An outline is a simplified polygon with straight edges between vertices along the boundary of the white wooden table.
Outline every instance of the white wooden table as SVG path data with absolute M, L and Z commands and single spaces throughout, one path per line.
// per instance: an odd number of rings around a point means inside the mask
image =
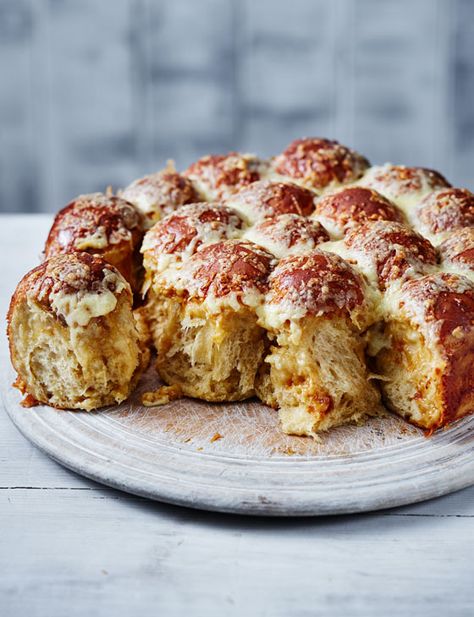
M 474 612 L 474 487 L 431 502 L 372 514 L 313 519 L 273 520 L 211 514 L 154 503 L 99 486 L 64 469 L 27 443 L 3 412 L 0 416 L 0 616 L 5 617 L 79 617 L 140 615 L 247 616 L 370 616 L 427 615 L 472 616 Z M 0 308 L 5 315 L 9 297 L 21 275 L 36 263 L 50 220 L 50 216 L 0 216 Z M 6 340 L 2 331 L 1 362 L 7 362 Z

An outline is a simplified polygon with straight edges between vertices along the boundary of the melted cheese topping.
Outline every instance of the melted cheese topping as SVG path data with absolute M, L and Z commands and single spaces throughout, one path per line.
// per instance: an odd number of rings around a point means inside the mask
M 460 261 L 455 262 L 447 261 L 442 261 L 440 265 L 437 266 L 437 271 L 444 273 L 451 274 L 455 274 L 463 276 L 474 282 L 474 270 L 470 264 Z
M 154 186 L 152 182 L 141 184 L 137 181 L 130 186 L 122 191 L 121 196 L 125 199 L 132 203 L 145 214 L 155 213 L 157 209 L 161 195 L 160 191 Z
M 337 240 L 320 244 L 318 248 L 325 251 L 337 254 L 352 265 L 356 265 L 358 270 L 360 270 L 371 285 L 378 286 L 378 278 L 374 259 L 372 259 L 370 255 L 361 251 L 355 251 L 348 247 L 343 240 Z
M 227 225 L 220 221 L 213 220 L 204 222 L 193 222 L 196 233 L 183 250 L 168 253 L 156 250 L 156 230 L 152 229 L 145 234 L 140 252 L 144 255 L 144 262 L 147 270 L 152 270 L 159 273 L 171 268 L 180 269 L 180 262 L 185 261 L 194 254 L 199 247 L 215 243 L 225 239 L 236 239 L 242 236 L 242 222 L 236 213 L 231 212 L 229 216 L 229 220 Z M 181 213 L 189 212 L 191 216 L 197 211 L 206 209 L 206 204 L 194 204 L 187 206 L 182 206 Z
M 415 179 L 398 179 L 392 175 L 394 166 L 390 163 L 386 163 L 383 165 L 370 167 L 360 180 L 353 184 L 374 189 L 390 200 L 403 210 L 411 225 L 413 223 L 415 205 L 416 207 L 424 197 L 435 189 L 439 188 L 439 184 L 424 169 L 418 168 Z M 408 186 L 411 181 L 418 185 L 416 188 Z
M 337 240 L 343 238 L 343 232 L 335 220 L 326 216 L 318 214 L 312 214 L 311 218 L 317 221 L 327 230 L 331 237 Z
M 306 315 L 308 311 L 303 305 L 297 306 L 290 300 L 286 299 L 274 304 L 266 302 L 257 308 L 257 313 L 260 324 L 267 329 L 274 330 L 280 329 L 282 325 L 288 322 L 291 328 L 297 327 L 298 322 Z M 320 311 L 321 316 L 324 311 Z
M 53 292 L 50 297 L 52 310 L 59 316 L 62 317 L 68 326 L 73 328 L 87 326 L 92 319 L 106 315 L 114 310 L 117 304 L 117 297 L 126 287 L 126 283 L 114 273 L 108 270 L 104 270 L 105 274 L 101 287 L 96 291 L 79 290 L 75 293 Z M 112 290 L 108 287 L 114 285 L 115 291 L 110 291 Z
M 101 226 L 92 234 L 84 237 L 78 238 L 75 242 L 75 248 L 79 250 L 87 250 L 88 248 L 97 249 L 103 249 L 108 246 L 109 242 L 105 228 Z
M 250 241 L 266 249 L 278 258 L 282 258 L 291 255 L 300 255 L 311 251 L 316 247 L 316 243 L 314 239 L 310 237 L 301 237 L 290 247 L 287 242 L 277 238 L 273 238 L 268 234 L 262 233 L 255 225 L 243 234 L 243 239 Z

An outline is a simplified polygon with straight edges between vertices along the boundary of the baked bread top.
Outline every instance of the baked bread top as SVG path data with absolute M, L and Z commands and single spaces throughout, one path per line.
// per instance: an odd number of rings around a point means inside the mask
M 98 193 L 79 196 L 57 213 L 45 245 L 45 256 L 48 258 L 59 253 L 68 253 L 72 251 L 83 251 L 97 254 L 101 254 L 112 248 L 133 247 L 141 240 L 142 232 L 142 217 L 135 207 L 120 197 Z
M 39 265 L 23 277 L 16 290 L 11 302 L 9 315 L 16 305 L 23 301 L 33 302 L 70 327 L 86 326 L 92 319 L 106 315 L 114 309 L 120 296 L 127 297 L 131 307 L 132 297 L 130 286 L 116 269 L 99 257 L 83 252 L 75 252 L 55 256 Z
M 280 154 L 273 159 L 271 166 L 275 173 L 282 176 L 286 176 L 316 191 L 321 191 L 330 186 L 347 184 L 358 180 L 369 166 L 369 162 L 364 156 L 334 140 L 322 138 L 303 138 L 294 141 Z
M 145 227 L 149 228 L 156 222 L 182 205 L 199 201 L 199 196 L 191 181 L 175 170 L 170 164 L 166 169 L 143 177 L 134 181 L 127 187 L 119 192 L 119 196 L 131 203 L 143 214 Z
M 146 233 L 142 248 L 147 275 L 145 291 L 154 284 L 158 291 L 173 289 L 203 298 L 209 295 L 224 296 L 229 284 L 239 297 L 248 296 L 248 289 L 259 290 L 252 300 L 275 318 L 277 312 L 289 319 L 317 313 L 328 314 L 338 309 L 362 325 L 373 322 L 376 314 L 381 318 L 387 306 L 386 295 L 398 293 L 405 282 L 444 272 L 474 278 L 474 241 L 473 194 L 467 189 L 453 188 L 440 173 L 429 169 L 388 164 L 371 166 L 365 157 L 333 140 L 318 138 L 302 138 L 294 141 L 278 155 L 266 161 L 253 155 L 232 152 L 225 155 L 203 157 L 182 173 L 205 202 L 178 206 Z M 248 250 L 253 257 L 261 251 L 272 255 L 261 272 L 249 269 L 244 278 L 231 276 L 232 268 Z

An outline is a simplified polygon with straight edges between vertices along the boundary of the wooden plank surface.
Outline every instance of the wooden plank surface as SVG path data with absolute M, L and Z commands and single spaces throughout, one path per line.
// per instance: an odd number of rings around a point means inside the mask
M 472 555 L 474 551 L 474 488 L 422 504 L 366 515 L 283 521 L 208 514 L 150 502 L 99 486 L 63 469 L 26 442 L 2 412 L 0 422 L 0 615 L 7 617 L 63 617 L 144 614 L 229 616 L 252 615 L 332 616 L 429 615 L 471 616 L 474 609 Z M 1 308 L 4 314 L 10 291 L 21 274 L 34 264 L 50 219 L 46 217 L 14 217 L 0 218 L 0 245 L 6 257 L 0 260 Z
M 48 491 L 18 490 L 1 492 L 2 528 L 8 531 L 3 540 L 0 589 L 4 615 L 61 615 L 78 616 L 152 614 L 181 615 L 335 615 L 435 615 L 466 616 L 472 613 L 472 562 L 474 518 L 466 517 L 364 515 L 359 517 L 277 522 L 208 515 L 150 503 L 108 491 Z

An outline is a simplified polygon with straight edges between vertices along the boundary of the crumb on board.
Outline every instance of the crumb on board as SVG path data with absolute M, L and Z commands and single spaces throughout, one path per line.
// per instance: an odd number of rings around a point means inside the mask
M 159 406 L 164 405 L 183 396 L 181 388 L 177 385 L 171 386 L 163 386 L 154 391 L 146 392 L 142 395 L 141 400 L 142 404 L 147 407 Z
M 34 398 L 31 394 L 27 394 L 24 399 L 20 403 L 22 407 L 26 408 L 30 408 L 39 405 L 39 404 L 38 400 Z
M 210 440 L 211 444 L 212 443 L 221 439 L 222 439 L 223 436 L 220 433 L 216 432 Z
M 302 455 L 305 453 L 304 450 L 297 450 L 293 449 L 290 445 L 285 447 L 273 447 L 270 453 L 273 455 L 283 455 L 287 456 Z

